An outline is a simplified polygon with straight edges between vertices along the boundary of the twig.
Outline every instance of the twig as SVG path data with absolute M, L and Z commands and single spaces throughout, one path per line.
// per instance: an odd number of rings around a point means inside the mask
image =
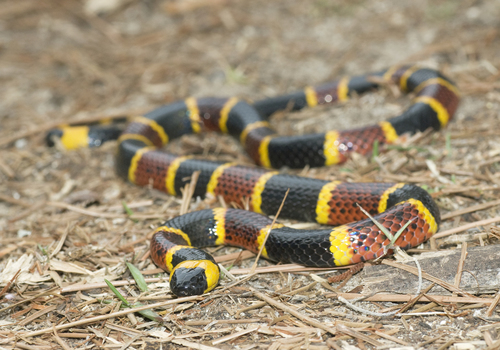
M 461 256 L 457 267 L 457 272 L 455 276 L 454 285 L 455 287 L 459 288 L 463 271 L 464 263 L 465 265 L 465 260 L 468 254 L 467 251 L 467 242 L 462 242 Z
M 436 192 L 431 193 L 431 197 L 435 198 L 439 197 L 443 195 L 459 193 L 462 193 L 470 191 L 495 191 L 500 190 L 500 187 L 497 185 L 494 185 L 490 186 L 470 186 L 452 187 L 444 188 L 443 190 Z
M 259 326 L 254 326 L 244 330 L 218 338 L 212 341 L 213 346 L 214 345 L 222 343 L 239 337 L 246 334 L 251 333 L 259 329 Z
M 387 294 L 365 295 L 354 293 L 332 293 L 330 294 L 326 294 L 324 298 L 330 298 L 340 296 L 348 300 L 362 298 L 367 301 L 382 302 L 406 302 L 411 301 L 414 297 L 413 295 L 393 294 Z M 491 304 L 494 300 L 489 298 L 467 297 L 443 296 L 434 295 L 433 298 L 438 301 L 444 303 L 459 303 L 474 304 L 476 303 Z M 425 295 L 419 300 L 426 302 L 432 302 Z
M 422 348 L 426 345 L 430 344 L 443 337 L 445 335 L 443 334 L 442 334 L 438 336 L 430 339 L 424 342 L 417 344 L 417 348 Z
M 487 316 L 490 317 L 491 317 L 493 312 L 500 300 L 500 291 L 499 291 L 494 298 L 491 303 L 489 307 L 486 312 Z
M 108 286 L 104 281 L 99 283 L 85 284 L 76 284 L 68 286 L 61 288 L 60 292 L 61 294 L 66 293 L 79 291 L 86 290 L 102 288 L 107 288 Z M 136 284 L 135 280 L 122 280 L 118 281 L 112 281 L 111 284 L 116 287 L 120 286 L 131 285 Z M 164 278 L 145 278 L 145 282 L 149 283 L 153 283 L 163 281 L 168 281 L 168 277 Z
M 73 230 L 74 226 L 69 223 L 68 224 L 66 228 L 57 245 L 51 253 L 50 256 L 50 258 L 54 257 L 61 249 L 62 248 L 67 237 L 69 233 L 69 232 Z
M 7 177 L 11 179 L 15 177 L 15 173 L 0 157 L 0 169 Z
M 365 335 L 360 332 L 353 329 L 349 328 L 344 325 L 340 324 L 336 324 L 336 329 L 340 332 L 355 338 L 360 339 L 375 346 L 380 346 L 383 344 Z
M 456 233 L 465 231 L 469 229 L 481 226 L 495 223 L 500 222 L 500 216 L 498 216 L 493 218 L 489 219 L 482 220 L 474 222 L 458 227 L 435 234 L 435 235 L 431 238 L 436 239 L 451 235 Z
M 284 196 L 280 206 L 275 216 L 269 229 L 266 234 L 259 251 L 250 271 L 250 274 L 254 274 L 258 262 L 266 243 L 269 236 L 282 209 L 286 199 L 290 190 L 289 188 L 288 188 Z
M 452 292 L 454 292 L 464 296 L 473 297 L 472 295 L 458 288 L 453 285 L 433 276 L 428 274 L 428 273 L 423 272 L 422 277 L 435 283 Z M 394 267 L 399 268 L 414 274 L 418 276 L 418 272 L 416 268 L 406 265 L 396 263 L 385 259 L 382 263 Z
M 0 292 L 0 298 L 5 294 L 12 284 L 17 278 L 21 272 L 21 269 L 19 269 L 12 278 L 5 286 Z
M 212 323 L 213 324 L 244 324 L 248 323 L 248 324 L 260 322 L 262 321 L 262 319 L 256 318 L 252 318 L 250 319 L 235 319 L 237 320 L 229 319 L 225 319 L 207 320 L 185 321 L 185 325 L 192 326 L 204 326 Z
M 389 231 L 389 230 L 380 223 L 373 217 L 363 208 L 357 203 L 356 204 L 364 214 L 369 217 L 372 222 L 379 228 L 390 241 L 390 243 L 386 246 L 384 246 L 384 254 L 380 258 L 386 254 L 390 249 L 394 249 L 399 254 L 409 258 L 407 254 L 402 251 L 400 247 L 395 245 L 397 240 L 402 233 L 410 224 L 414 220 L 413 218 L 409 220 L 393 235 Z M 377 317 L 387 317 L 392 316 L 399 312 L 399 310 L 395 310 L 390 312 L 386 312 L 382 313 L 370 311 L 355 305 L 347 300 L 340 295 L 337 299 L 352 309 L 362 313 Z M 422 285 L 422 271 L 419 262 L 414 257 L 413 259 L 418 269 L 418 280 L 419 282 L 416 294 L 420 294 L 420 292 Z M 352 300 L 352 302 L 355 302 L 363 300 L 363 297 L 358 299 Z
M 256 274 L 250 274 L 245 277 L 225 286 L 221 289 L 217 289 L 216 293 L 219 294 L 225 291 L 226 290 L 231 288 L 248 280 L 254 276 Z M 215 293 L 212 294 L 216 295 Z
M 191 296 L 177 299 L 143 306 L 116 312 L 110 314 L 93 317 L 69 323 L 56 326 L 54 328 L 47 328 L 32 332 L 26 333 L 17 333 L 23 337 L 31 337 L 43 334 L 48 333 L 54 330 L 58 330 L 75 327 L 104 320 L 111 318 L 117 317 L 144 310 L 151 309 L 167 305 L 182 303 L 188 301 L 198 300 L 202 300 L 203 298 L 199 296 Z
M 300 288 L 285 293 L 285 295 L 290 296 L 296 295 L 308 290 L 316 285 L 318 282 L 315 281 L 310 284 Z M 246 312 L 255 309 L 260 308 L 268 304 L 265 302 L 260 302 L 244 308 L 238 310 L 237 312 L 238 314 Z
M 285 293 L 286 296 L 293 296 L 293 295 L 301 293 L 308 290 L 317 284 L 318 282 L 315 281 L 308 285 L 292 291 Z M 268 304 L 265 302 L 260 302 L 244 308 L 238 310 L 238 314 L 246 312 L 255 309 L 263 307 Z
M 46 306 L 46 307 L 34 313 L 28 317 L 24 319 L 18 323 L 21 326 L 25 326 L 30 323 L 34 320 L 43 315 L 56 309 L 57 307 L 57 305 L 49 305 L 51 306 Z
M 3 201 L 13 204 L 19 205 L 27 208 L 32 206 L 34 204 L 24 201 L 25 200 L 16 199 L 11 196 L 4 194 L 0 193 L 0 200 Z
M 12 223 L 24 218 L 30 215 L 36 211 L 46 206 L 47 201 L 43 201 L 32 205 L 27 209 L 15 216 L 10 218 L 7 222 Z
M 400 314 L 401 313 L 405 312 L 412 307 L 427 293 L 436 285 L 433 283 L 426 288 L 422 291 L 414 298 L 411 300 L 398 310 Z
M 242 250 L 242 251 L 236 253 L 232 253 L 215 257 L 214 258 L 217 263 L 219 263 L 229 261 L 233 261 L 236 259 L 243 260 L 254 257 L 255 255 L 254 253 L 246 250 Z
M 188 348 L 200 350 L 220 350 L 220 348 L 213 347 L 201 344 L 196 342 L 192 342 L 184 339 L 172 339 L 171 342 Z
M 118 350 L 125 350 L 133 343 L 138 339 L 144 335 L 141 334 L 137 334 L 131 338 Z
M 183 196 L 180 211 L 180 215 L 182 215 L 188 212 L 190 202 L 195 190 L 196 184 L 198 180 L 200 173 L 200 171 L 196 171 L 192 173 L 191 177 L 191 181 L 187 184 L 183 190 Z
M 44 204 L 72 211 L 85 215 L 92 216 L 92 217 L 111 218 L 109 219 L 118 218 L 143 219 L 150 219 L 163 218 L 164 214 L 141 215 L 135 214 L 131 215 L 121 214 L 106 213 L 93 211 L 85 209 L 72 205 L 62 202 L 49 201 Z
M 494 200 L 496 201 L 492 201 L 472 206 L 462 209 L 451 212 L 441 216 L 441 219 L 444 220 L 457 216 L 485 209 L 499 205 L 500 205 L 500 200 Z
M 438 348 L 437 350 L 444 350 L 449 348 L 456 340 L 453 338 L 449 340 Z
M 303 314 L 263 294 L 259 292 L 252 288 L 250 288 L 254 295 L 258 298 L 264 301 L 273 306 L 291 314 L 301 320 L 306 322 L 313 326 L 324 330 L 333 335 L 337 333 L 335 329 L 329 327 L 322 323 L 315 320 L 310 317 Z
M 412 345 L 408 343 L 403 341 L 398 338 L 385 333 L 380 331 L 375 331 L 374 333 L 379 336 L 383 338 L 387 339 L 393 342 L 398 343 L 405 346 L 410 346 Z
M 55 328 L 55 326 L 53 326 L 53 331 L 54 337 L 61 347 L 65 350 L 71 350 L 71 349 L 67 344 L 67 343 L 62 340 L 58 334 Z
M 2 312 L 20 305 L 24 303 L 28 302 L 45 295 L 53 293 L 54 294 L 58 294 L 59 288 L 60 287 L 56 287 L 49 289 L 50 290 L 43 291 L 31 297 L 13 304 L 0 309 L 0 313 L 2 313 Z

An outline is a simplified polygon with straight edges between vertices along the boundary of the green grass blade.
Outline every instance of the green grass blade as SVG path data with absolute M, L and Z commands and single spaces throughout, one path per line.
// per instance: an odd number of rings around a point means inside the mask
M 134 213 L 128 206 L 125 201 L 122 201 L 122 205 L 124 209 L 128 216 L 132 216 Z M 139 220 L 133 219 L 131 219 L 132 221 L 137 223 L 138 221 Z
M 139 303 L 132 305 L 124 298 L 121 294 L 111 283 L 111 282 L 105 279 L 105 281 L 108 286 L 122 303 L 122 307 L 130 307 L 130 308 L 143 306 L 143 304 Z M 145 310 L 138 311 L 139 315 L 140 314 L 144 317 L 157 322 L 163 322 L 163 320 L 160 315 L 149 309 Z
M 363 208 L 358 204 L 357 204 L 361 211 L 370 218 L 373 223 L 381 230 L 390 241 L 390 244 L 385 248 L 389 249 L 393 246 L 394 246 L 396 241 L 402 233 L 414 220 L 414 218 L 411 219 L 397 231 L 395 235 L 393 235 L 389 232 L 387 228 L 385 227 L 374 218 Z
M 376 157 L 380 156 L 379 155 L 379 142 L 380 141 L 376 140 L 373 142 L 372 155 L 372 160 L 374 161 Z
M 357 205 L 364 214 L 369 217 L 374 224 L 380 229 L 391 242 L 391 245 L 394 241 L 395 242 L 394 236 L 381 224 L 375 219 L 363 208 L 357 203 L 356 202 Z
M 394 241 L 391 241 L 391 244 L 394 246 L 396 241 L 402 233 L 414 220 L 414 218 L 412 218 L 402 227 L 398 230 L 394 236 Z
M 105 281 L 108 286 L 116 296 L 119 300 L 120 299 L 125 306 L 130 306 L 130 304 L 128 302 L 121 294 L 112 284 L 111 282 L 106 279 L 105 280 Z
M 142 274 L 137 267 L 136 267 L 132 264 L 127 262 L 126 264 L 138 286 L 142 293 L 148 291 L 148 287 Z
M 447 154 L 447 156 L 451 156 L 452 150 L 451 139 L 451 135 L 448 131 L 445 135 L 445 146 Z
M 159 322 L 159 323 L 163 322 L 163 321 L 162 317 L 152 310 L 150 309 L 145 309 L 147 310 L 138 311 L 139 315 L 140 314 L 144 317 L 153 321 Z M 142 304 L 138 303 L 133 305 L 137 307 L 142 306 L 144 305 Z

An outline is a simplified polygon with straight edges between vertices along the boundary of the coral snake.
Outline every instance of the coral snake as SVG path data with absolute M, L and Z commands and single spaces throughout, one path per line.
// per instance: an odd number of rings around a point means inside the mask
M 221 208 L 197 211 L 173 218 L 156 229 L 151 242 L 151 257 L 157 265 L 170 272 L 170 285 L 173 293 L 182 296 L 206 293 L 218 285 L 219 269 L 212 256 L 197 247 L 225 244 L 242 247 L 257 253 L 273 223 L 266 215 L 275 215 L 286 191 L 290 189 L 280 217 L 338 226 L 334 228 L 299 230 L 275 223 L 263 249 L 263 256 L 271 260 L 321 267 L 346 265 L 373 259 L 382 255 L 389 241 L 377 226 L 358 209 L 357 203 L 370 213 L 393 234 L 409 221 L 413 220 L 395 243 L 404 249 L 419 245 L 437 232 L 440 221 L 439 209 L 427 192 L 418 186 L 400 183 L 343 183 L 283 174 L 269 169 L 327 166 L 344 162 L 352 151 L 365 155 L 372 151 L 373 143 L 392 143 L 402 134 L 442 128 L 452 119 L 459 102 L 459 93 L 455 84 L 436 70 L 414 66 L 400 66 L 376 73 L 343 79 L 283 96 L 261 100 L 251 104 L 236 98 L 191 98 L 161 107 L 131 121 L 118 139 L 117 172 L 131 182 L 141 186 L 147 185 L 177 196 L 196 170 L 200 172 L 194 191 L 195 196 L 221 196 L 227 204 L 235 203 L 239 208 L 247 205 L 251 211 Z M 279 110 L 295 110 L 347 100 L 350 95 L 363 93 L 378 88 L 381 82 L 397 84 L 403 92 L 415 94 L 412 103 L 402 114 L 380 123 L 356 129 L 297 136 L 277 136 L 267 120 L 270 115 Z M 259 167 L 251 167 L 169 154 L 158 149 L 184 134 L 199 133 L 205 129 L 233 135 Z M 102 132 L 90 126 L 55 130 L 65 147 L 71 148 L 104 142 L 100 138 L 117 138 L 117 132 Z

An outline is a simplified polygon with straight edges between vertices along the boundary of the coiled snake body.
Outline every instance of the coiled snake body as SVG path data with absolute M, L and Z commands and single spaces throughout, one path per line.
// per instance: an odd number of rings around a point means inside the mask
M 395 243 L 405 249 L 422 243 L 438 230 L 440 219 L 439 210 L 427 192 L 415 185 L 382 183 L 342 183 L 282 174 L 267 168 L 327 166 L 344 162 L 352 151 L 367 155 L 375 144 L 393 143 L 403 133 L 413 133 L 431 128 L 437 130 L 447 125 L 455 113 L 459 100 L 458 90 L 452 82 L 435 70 L 410 66 L 392 68 L 382 72 L 337 81 L 284 96 L 262 100 L 253 104 L 234 98 L 191 98 L 159 108 L 133 120 L 118 139 L 117 172 L 133 183 L 142 186 L 149 185 L 173 195 L 178 195 L 196 170 L 200 172 L 194 191 L 194 196 L 222 196 L 226 203 L 248 204 L 251 211 L 220 208 L 189 213 L 166 222 L 156 230 L 151 242 L 151 256 L 157 265 L 171 272 L 171 290 L 179 296 L 206 293 L 218 285 L 219 269 L 209 254 L 194 247 L 222 244 L 240 246 L 255 252 L 260 249 L 272 222 L 265 214 L 275 214 L 288 188 L 289 192 L 280 217 L 342 226 L 317 230 L 296 230 L 278 224 L 273 227 L 263 250 L 264 257 L 277 261 L 324 267 L 346 265 L 373 259 L 381 255 L 389 241 L 376 225 L 359 210 L 357 203 L 369 212 L 393 234 L 409 221 L 413 220 Z M 320 134 L 292 136 L 277 136 L 266 120 L 275 111 L 287 109 L 295 110 L 344 100 L 354 93 L 359 94 L 379 87 L 375 80 L 397 84 L 404 92 L 416 94 L 411 104 L 401 115 L 380 123 L 352 130 L 330 131 Z M 172 139 L 204 130 L 211 130 L 229 134 L 238 139 L 245 150 L 260 168 L 174 155 L 158 150 Z M 68 136 L 64 130 L 61 135 L 76 145 L 80 136 Z

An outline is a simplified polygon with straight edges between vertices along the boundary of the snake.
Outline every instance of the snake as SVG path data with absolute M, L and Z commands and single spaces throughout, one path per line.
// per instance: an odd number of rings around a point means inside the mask
M 455 83 L 435 69 L 409 65 L 392 67 L 382 71 L 342 79 L 276 97 L 268 98 L 251 103 L 240 98 L 189 98 L 163 106 L 133 119 L 119 136 L 117 132 L 103 132 L 87 127 L 64 127 L 53 132 L 67 148 L 102 144 L 102 137 L 118 138 L 116 169 L 120 176 L 139 186 L 149 186 L 172 195 L 179 195 L 197 173 L 193 196 L 220 198 L 228 205 L 220 208 L 200 210 L 175 217 L 157 227 L 151 239 L 150 254 L 155 264 L 170 273 L 170 289 L 177 296 L 198 295 L 212 291 L 219 284 L 220 270 L 211 254 L 198 248 L 223 244 L 245 248 L 273 261 L 316 267 L 333 267 L 354 264 L 375 259 L 387 253 L 390 240 L 374 221 L 375 220 L 393 235 L 406 226 L 394 244 L 406 250 L 423 243 L 438 231 L 440 222 L 439 208 L 427 191 L 413 184 L 399 183 L 356 183 L 325 180 L 281 173 L 279 169 L 329 166 L 345 162 L 353 152 L 367 155 L 373 152 L 374 144 L 393 144 L 402 136 L 431 129 L 438 130 L 446 126 L 454 116 L 460 100 L 460 93 Z M 375 124 L 353 129 L 303 135 L 282 136 L 276 133 L 268 120 L 276 111 L 293 111 L 345 101 L 351 97 L 374 90 L 385 85 L 396 85 L 403 92 L 412 95 L 411 104 L 399 115 Z M 170 141 L 186 134 L 196 134 L 207 131 L 213 131 L 234 136 L 257 167 L 171 154 L 160 149 Z M 268 215 L 275 215 L 283 203 L 279 218 L 316 222 L 330 227 L 318 229 L 295 229 L 273 221 Z M 374 219 L 367 218 L 360 208 L 365 209 Z

